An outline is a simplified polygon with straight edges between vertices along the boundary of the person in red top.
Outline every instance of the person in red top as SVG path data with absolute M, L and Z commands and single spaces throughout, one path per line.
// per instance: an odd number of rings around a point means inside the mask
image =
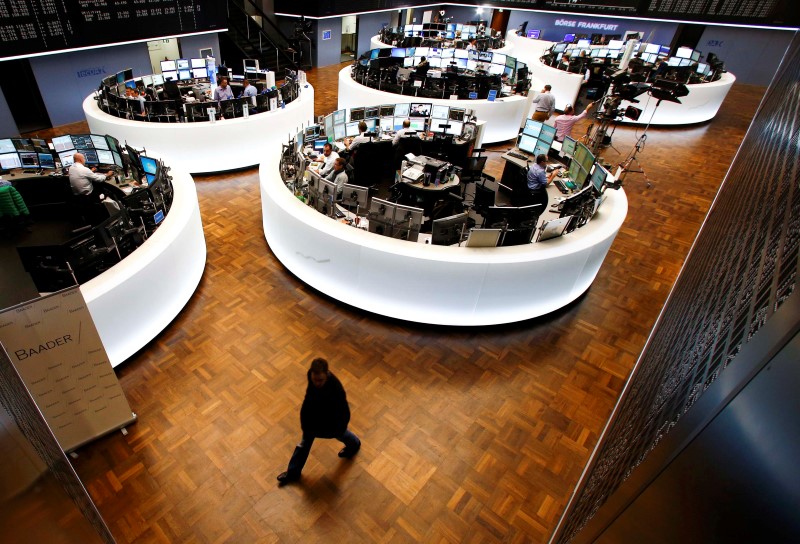
M 563 114 L 555 119 L 554 124 L 556 131 L 555 139 L 561 142 L 565 136 L 570 136 L 572 128 L 577 122 L 586 117 L 590 109 L 593 107 L 594 103 L 592 101 L 582 113 L 578 115 L 574 115 L 574 108 L 570 105 L 566 107 Z

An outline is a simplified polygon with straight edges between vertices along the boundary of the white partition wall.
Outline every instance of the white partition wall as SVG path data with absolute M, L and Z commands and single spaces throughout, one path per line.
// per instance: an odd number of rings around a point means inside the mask
M 487 100 L 454 100 L 425 98 L 386 92 L 362 85 L 351 78 L 351 67 L 346 67 L 339 72 L 338 109 L 350 109 L 354 107 L 388 104 L 420 102 L 438 104 L 447 106 L 473 109 L 478 119 L 486 122 L 484 132 L 483 143 L 496 143 L 516 138 L 530 106 L 530 97 L 522 96 L 510 96 L 491 102 Z
M 178 314 L 189 301 L 203 274 L 206 258 L 206 244 L 202 227 L 196 189 L 192 178 L 186 172 L 172 169 L 174 194 L 172 207 L 159 227 L 139 248 L 107 271 L 80 286 L 81 290 L 112 365 L 117 366 L 138 351 L 159 334 Z M 168 156 L 163 156 L 166 166 L 173 164 Z
M 302 203 L 284 186 L 278 171 L 279 151 L 277 147 L 260 165 L 260 179 L 264 233 L 270 249 L 286 268 L 310 286 L 344 303 L 385 316 L 422 323 L 473 326 L 514 322 L 547 314 L 573 301 L 591 285 L 627 213 L 627 201 L 624 191 L 609 191 L 606 201 L 588 225 L 566 236 L 541 243 L 499 248 L 475 248 L 434 246 L 383 237 L 336 222 Z
M 314 89 L 309 83 L 301 86 L 300 96 L 282 109 L 251 115 L 247 118 L 224 119 L 215 122 L 179 123 L 156 123 L 123 119 L 107 114 L 99 108 L 93 94 L 84 99 L 83 108 L 92 133 L 113 135 L 122 143 L 126 142 L 136 148 L 154 148 L 168 156 L 175 169 L 190 173 L 203 173 L 224 171 L 258 165 L 261 157 L 281 142 L 288 141 L 288 134 L 295 132 L 302 126 L 307 126 L 314 121 Z

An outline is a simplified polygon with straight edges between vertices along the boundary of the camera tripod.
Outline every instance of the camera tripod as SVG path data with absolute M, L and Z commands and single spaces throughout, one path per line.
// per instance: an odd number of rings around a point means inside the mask
M 620 169 L 620 173 L 618 177 L 621 184 L 624 181 L 628 173 L 641 173 L 644 177 L 647 188 L 651 188 L 652 184 L 637 156 L 644 148 L 647 140 L 647 132 L 658 108 L 663 100 L 659 99 L 656 103 L 653 113 L 647 123 L 641 136 L 639 136 L 633 148 L 624 161 L 618 165 Z M 638 168 L 636 169 L 630 169 L 634 162 Z

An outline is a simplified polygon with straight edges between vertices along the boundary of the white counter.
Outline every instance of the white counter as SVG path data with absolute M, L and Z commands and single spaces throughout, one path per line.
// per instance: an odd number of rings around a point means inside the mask
M 351 67 L 346 67 L 339 72 L 338 109 L 350 109 L 356 107 L 418 102 L 473 109 L 478 119 L 486 121 L 483 143 L 487 144 L 505 141 L 516 138 L 530 108 L 530 96 L 511 96 L 491 102 L 487 100 L 460 100 L 436 99 L 385 92 L 362 85 L 351 78 Z
M 308 125 L 314 121 L 314 88 L 310 85 L 302 85 L 299 97 L 281 109 L 252 115 L 248 118 L 240 118 L 220 120 L 215 122 L 179 123 L 158 123 L 123 119 L 103 112 L 98 106 L 93 94 L 84 99 L 83 108 L 91 133 L 112 135 L 122 142 L 137 148 L 157 149 L 169 158 L 171 166 L 177 171 L 192 173 L 218 172 L 258 165 L 261 156 L 273 149 L 277 141 L 287 142 L 289 133 L 295 134 L 301 125 Z
M 117 366 L 134 354 L 154 338 L 173 320 L 189 301 L 203 274 L 206 258 L 206 246 L 195 185 L 190 175 L 173 168 L 172 173 L 174 192 L 172 207 L 157 230 L 137 249 L 107 271 L 80 286 L 81 290 L 112 365 Z M 163 156 L 166 165 L 171 166 L 172 162 L 168 156 Z
M 627 200 L 623 190 L 609 192 L 606 201 L 588 225 L 560 238 L 522 246 L 489 248 L 442 247 L 390 239 L 336 222 L 300 202 L 282 183 L 278 170 L 280 148 L 276 148 L 260 165 L 260 182 L 264 233 L 271 250 L 287 269 L 310 286 L 344 303 L 381 315 L 414 322 L 442 325 L 475 326 L 515 322 L 547 314 L 573 301 L 589 288 L 626 216 Z M 544 212 L 553 218 L 558 215 Z

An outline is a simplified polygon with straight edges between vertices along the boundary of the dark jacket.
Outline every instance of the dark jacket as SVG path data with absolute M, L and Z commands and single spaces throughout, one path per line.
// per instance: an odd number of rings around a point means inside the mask
M 314 386 L 311 380 L 311 371 L 307 372 L 308 385 L 300 413 L 301 426 L 303 434 L 321 438 L 334 438 L 339 437 L 346 431 L 350 418 L 350 412 L 345 391 L 340 381 L 334 376 L 332 372 L 328 372 L 327 382 L 319 389 Z

